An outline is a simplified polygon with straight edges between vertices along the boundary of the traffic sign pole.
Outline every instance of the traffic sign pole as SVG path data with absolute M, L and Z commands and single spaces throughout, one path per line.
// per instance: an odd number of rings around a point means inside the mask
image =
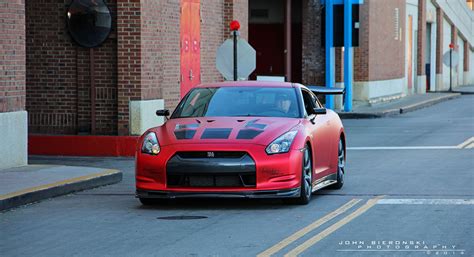
M 237 32 L 235 29 L 233 32 L 233 77 L 234 81 L 237 81 L 238 79 L 238 70 L 237 53 Z
M 450 52 L 450 58 L 449 62 L 450 72 L 450 86 L 449 90 L 451 93 L 452 89 L 452 52 L 454 48 L 454 44 L 452 43 L 449 44 Z
M 344 78 L 345 94 L 343 95 L 344 99 L 344 112 L 352 112 L 353 86 L 352 82 L 353 80 L 353 68 L 352 45 L 352 5 L 351 0 L 345 0 L 344 3 L 344 50 L 345 48 L 344 55 Z
M 451 93 L 452 89 L 452 49 L 450 49 L 450 86 L 449 90 Z

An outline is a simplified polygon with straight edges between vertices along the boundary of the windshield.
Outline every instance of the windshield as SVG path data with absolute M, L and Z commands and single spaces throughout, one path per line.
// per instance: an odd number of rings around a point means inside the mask
M 215 87 L 211 88 L 196 88 L 191 91 L 178 106 L 172 118 L 222 116 L 254 116 L 277 117 L 290 117 L 295 118 L 299 117 L 299 110 L 296 95 L 296 90 L 293 88 L 252 87 L 224 87 L 218 88 Z

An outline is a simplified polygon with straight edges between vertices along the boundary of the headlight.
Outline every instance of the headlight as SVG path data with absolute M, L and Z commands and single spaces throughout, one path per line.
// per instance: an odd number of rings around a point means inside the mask
M 154 132 L 150 132 L 146 135 L 141 148 L 141 152 L 144 153 L 153 155 L 157 155 L 160 151 L 160 147 L 155 133 Z
M 289 131 L 282 135 L 276 139 L 266 147 L 266 153 L 269 154 L 285 153 L 289 151 L 290 148 L 293 141 L 297 134 L 297 131 Z

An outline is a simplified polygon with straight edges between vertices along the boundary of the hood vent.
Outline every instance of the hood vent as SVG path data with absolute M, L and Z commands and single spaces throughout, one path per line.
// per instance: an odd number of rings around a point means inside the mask
M 207 128 L 209 129 L 205 129 L 201 137 L 201 139 L 228 139 L 230 134 L 232 130 L 231 128 Z

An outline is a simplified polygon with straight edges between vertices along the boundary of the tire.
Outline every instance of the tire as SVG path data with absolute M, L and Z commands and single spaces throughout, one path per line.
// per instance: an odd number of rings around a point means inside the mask
M 157 202 L 156 199 L 150 198 L 139 198 L 139 202 L 140 201 L 142 205 L 149 206 L 151 206 L 157 204 L 158 200 Z
M 335 189 L 338 190 L 342 188 L 344 184 L 345 166 L 345 153 L 342 138 L 339 140 L 338 149 L 338 156 L 337 175 L 337 182 L 331 186 L 331 189 Z
M 303 157 L 302 174 L 300 190 L 300 197 L 296 198 L 290 200 L 291 203 L 301 205 L 305 205 L 309 203 L 311 199 L 312 191 L 312 160 L 309 148 L 306 146 L 304 150 Z

